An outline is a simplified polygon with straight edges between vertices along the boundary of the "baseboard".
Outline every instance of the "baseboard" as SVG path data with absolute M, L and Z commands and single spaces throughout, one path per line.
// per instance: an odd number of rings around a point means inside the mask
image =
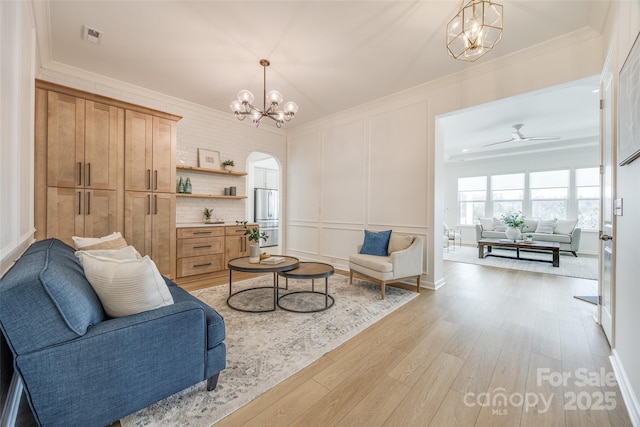
M 627 408 L 629 416 L 634 427 L 640 427 L 640 403 L 632 388 L 623 366 L 619 358 L 618 352 L 614 349 L 611 356 L 609 358 L 621 392 L 623 400 Z

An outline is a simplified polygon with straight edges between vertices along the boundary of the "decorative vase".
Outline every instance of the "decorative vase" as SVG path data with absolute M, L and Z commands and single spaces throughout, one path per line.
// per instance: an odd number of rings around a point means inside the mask
M 507 227 L 506 232 L 505 232 L 508 239 L 513 241 L 515 242 L 520 233 L 519 229 L 514 227 Z
M 258 243 L 251 243 L 250 246 L 249 262 L 252 263 L 259 263 L 260 261 L 260 247 Z
M 225 165 L 224 168 L 225 170 L 230 172 L 233 171 L 233 166 L 227 165 Z

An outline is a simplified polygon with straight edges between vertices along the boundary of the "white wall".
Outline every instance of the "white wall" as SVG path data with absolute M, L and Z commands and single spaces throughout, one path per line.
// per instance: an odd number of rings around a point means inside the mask
M 444 168 L 445 173 L 444 184 L 444 221 L 451 227 L 455 226 L 461 228 L 463 232 L 463 244 L 476 244 L 475 229 L 474 225 L 462 226 L 458 224 L 457 178 L 491 175 L 518 173 L 525 172 L 525 173 L 566 168 L 572 170 L 578 168 L 597 167 L 600 163 L 600 151 L 597 139 L 592 144 L 584 147 L 540 153 L 531 153 L 524 155 L 508 156 L 497 158 L 445 163 Z M 599 247 L 598 230 L 588 231 L 582 230 L 579 253 L 597 255 Z M 576 217 L 569 212 L 571 218 Z
M 640 264 L 637 257 L 640 252 L 640 198 L 638 188 L 640 180 L 640 159 L 630 164 L 616 168 L 617 182 L 614 198 L 623 198 L 623 215 L 615 217 L 616 221 L 614 233 L 615 252 L 614 347 L 612 362 L 617 369 L 618 381 L 625 397 L 625 402 L 630 411 L 634 425 L 640 425 L 640 311 L 638 307 L 640 300 L 640 288 L 638 279 L 640 275 Z M 621 69 L 634 41 L 640 30 L 640 1 L 630 1 L 628 2 L 614 2 L 614 8 L 608 19 L 605 41 L 606 52 L 610 49 L 618 69 Z M 614 85 L 618 77 L 614 74 Z
M 343 269 L 348 263 L 348 256 L 362 240 L 363 229 L 390 229 L 425 236 L 425 286 L 434 288 L 443 285 L 441 227 L 443 217 L 445 177 L 443 170 L 443 158 L 437 120 L 437 115 L 599 74 L 602 66 L 600 34 L 586 29 L 500 59 L 472 65 L 465 71 L 323 119 L 309 125 L 292 129 L 289 133 L 289 221 L 287 225 L 289 250 L 299 256 L 329 262 Z
M 34 225 L 33 216 L 33 146 L 34 100 L 35 28 L 32 18 L 31 4 L 24 2 L 0 2 L 0 186 L 0 276 L 13 260 L 33 239 Z

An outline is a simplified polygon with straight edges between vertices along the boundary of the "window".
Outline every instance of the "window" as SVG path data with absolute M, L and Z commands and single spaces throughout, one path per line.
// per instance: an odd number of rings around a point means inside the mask
M 570 180 L 570 170 L 555 170 L 557 171 L 536 172 L 530 174 L 531 214 L 531 218 L 548 219 L 556 218 L 563 219 L 567 219 L 567 211 Z
M 503 214 L 508 214 L 514 212 L 523 211 L 523 203 L 525 183 L 525 174 L 520 174 L 496 175 L 491 177 L 491 185 L 493 204 L 493 217 L 499 218 Z
M 595 230 L 599 229 L 600 184 L 600 177 L 599 168 L 585 168 L 583 169 L 576 169 L 576 195 L 577 201 L 578 221 L 576 227 Z
M 458 178 L 458 192 L 459 214 L 459 224 L 473 224 L 474 220 L 485 215 L 485 208 L 487 179 L 486 175 L 479 177 L 472 177 Z

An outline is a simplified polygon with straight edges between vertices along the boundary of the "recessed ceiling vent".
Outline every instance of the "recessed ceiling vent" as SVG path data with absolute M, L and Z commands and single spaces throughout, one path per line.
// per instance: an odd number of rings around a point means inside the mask
M 101 31 L 84 25 L 82 27 L 82 38 L 87 41 L 96 44 L 100 44 L 103 34 Z

